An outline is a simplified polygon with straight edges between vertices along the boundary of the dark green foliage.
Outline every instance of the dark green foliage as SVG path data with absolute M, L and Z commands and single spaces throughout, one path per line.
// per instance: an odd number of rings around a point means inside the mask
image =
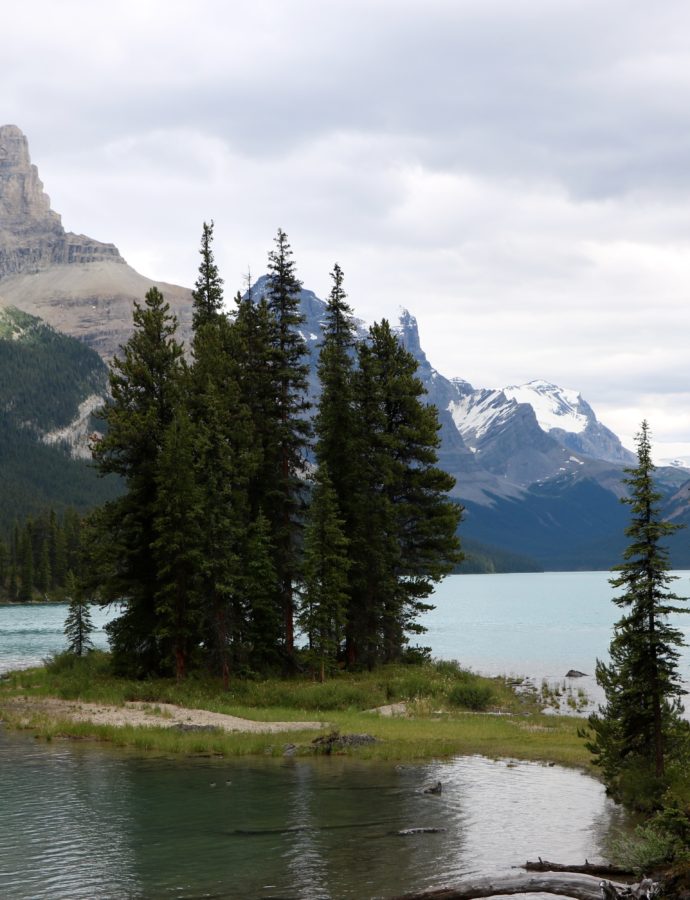
M 44 431 L 66 426 L 76 417 L 79 405 L 88 394 L 105 394 L 107 383 L 107 370 L 95 352 L 76 340 L 53 330 L 39 319 L 9 307 L 0 311 L 0 407 L 6 415 L 8 423 L 17 424 L 29 422 Z
M 347 303 L 343 285 L 343 272 L 336 263 L 331 274 L 333 286 L 327 302 L 326 314 L 323 324 L 323 342 L 320 349 L 317 369 L 321 390 L 315 422 L 316 443 L 315 452 L 318 462 L 327 464 L 330 478 L 341 508 L 355 487 L 356 477 L 354 454 L 355 418 L 353 387 L 355 328 L 351 309 Z
M 321 681 L 325 680 L 326 669 L 334 667 L 344 639 L 348 594 L 348 542 L 343 532 L 344 523 L 339 514 L 336 495 L 329 477 L 326 465 L 322 464 L 317 471 L 305 528 L 303 574 L 304 589 L 298 621 L 301 629 L 308 637 L 309 655 L 319 672 Z
M 80 657 L 93 648 L 93 644 L 90 637 L 94 629 L 89 609 L 89 603 L 84 597 L 83 592 L 74 573 L 70 570 L 66 578 L 65 591 L 69 604 L 68 613 L 65 622 L 64 633 L 68 640 L 68 652 Z
M 353 322 L 338 265 L 334 268 L 319 365 L 323 397 L 317 413 L 316 470 L 310 508 L 305 467 L 310 430 L 305 339 L 301 336 L 300 290 L 287 237 L 279 230 L 270 259 L 265 295 L 255 303 L 248 289 L 231 321 L 222 311 L 222 285 L 212 254 L 212 226 L 204 225 L 196 291 L 191 365 L 187 365 L 176 337 L 176 323 L 158 290 L 152 289 L 134 311 L 134 333 L 111 366 L 111 397 L 102 414 L 108 429 L 93 449 L 99 472 L 121 477 L 125 493 L 90 516 L 82 532 L 68 516 L 61 530 L 52 518 L 42 524 L 40 554 L 35 539 L 32 560 L 40 562 L 40 584 L 57 581 L 65 567 L 79 567 L 83 586 L 102 601 L 122 603 L 123 613 L 108 626 L 116 671 L 141 676 L 174 673 L 179 680 L 202 666 L 229 685 L 231 675 L 294 669 L 301 660 L 294 653 L 294 614 L 309 642 L 308 659 L 323 677 L 344 660 L 357 666 L 404 659 L 409 634 L 423 630 L 416 620 L 434 586 L 460 559 L 455 532 L 462 509 L 445 496 L 454 481 L 436 467 L 439 427 L 436 409 L 425 404 L 415 362 L 385 322 L 372 328 L 368 343 L 355 349 Z M 21 576 L 20 545 L 13 561 Z
M 543 567 L 532 558 L 511 553 L 493 545 L 484 544 L 478 541 L 468 538 L 463 534 L 462 543 L 464 558 L 454 572 L 462 574 L 508 573 L 519 572 L 543 572 Z
M 22 602 L 27 602 L 33 599 L 34 583 L 34 562 L 33 553 L 32 530 L 31 522 L 28 522 L 26 527 L 22 532 L 18 549 L 18 560 L 19 582 L 18 599 Z
M 246 665 L 249 623 L 249 606 L 242 582 L 243 553 L 252 521 L 248 486 L 257 469 L 261 451 L 255 444 L 253 418 L 244 394 L 244 364 L 247 356 L 246 335 L 236 323 L 231 323 L 221 310 L 221 283 L 211 252 L 212 231 L 204 225 L 201 254 L 202 258 L 195 296 L 194 360 L 188 385 L 188 402 L 193 428 L 193 460 L 203 527 L 188 536 L 188 542 L 196 541 L 198 548 L 198 589 L 203 600 L 199 628 L 209 668 L 221 675 L 226 687 L 232 670 Z
M 454 685 L 448 692 L 448 701 L 451 705 L 476 711 L 481 711 L 487 709 L 495 699 L 493 692 L 489 686 L 484 684 L 469 682 Z
M 455 481 L 436 466 L 439 426 L 436 409 L 423 403 L 424 389 L 416 375 L 416 360 L 403 348 L 385 320 L 371 327 L 369 342 L 358 347 L 359 368 L 354 379 L 357 429 L 357 490 L 353 505 L 356 519 L 352 533 L 352 566 L 348 640 L 348 662 L 374 663 L 399 659 L 410 634 L 423 632 L 416 618 L 430 606 L 423 601 L 432 593 L 434 583 L 451 571 L 461 557 L 456 532 L 462 509 L 446 497 Z
M 203 492 L 197 481 L 194 460 L 193 432 L 185 409 L 181 407 L 176 412 L 165 434 L 156 473 L 157 492 L 154 508 L 154 539 L 151 545 L 153 567 L 157 574 L 156 608 L 157 634 L 163 652 L 169 655 L 168 667 L 173 667 L 177 679 L 182 680 L 186 676 L 193 647 L 198 640 L 200 613 L 200 572 L 203 559 Z
M 678 672 L 679 648 L 683 645 L 682 633 L 668 622 L 668 614 L 688 611 L 677 604 L 684 599 L 670 591 L 668 553 L 662 541 L 679 527 L 662 521 L 659 510 L 660 494 L 654 488 L 650 438 L 647 423 L 643 422 L 637 441 L 638 465 L 628 471 L 629 496 L 623 499 L 631 508 L 631 521 L 625 533 L 631 541 L 624 553 L 624 562 L 617 566 L 610 585 L 623 591 L 613 602 L 626 611 L 616 625 L 610 647 L 610 663 L 597 662 L 596 677 L 606 694 L 606 705 L 588 719 L 594 736 L 588 744 L 610 790 L 614 795 L 640 805 L 653 805 L 659 802 L 664 786 L 666 760 L 673 755 L 687 726 L 680 718 L 680 696 L 685 693 Z
M 203 224 L 200 254 L 202 258 L 194 291 L 192 292 L 193 302 L 193 327 L 195 334 L 204 326 L 212 322 L 222 312 L 223 295 L 222 282 L 214 258 L 211 246 L 213 239 L 214 222 Z
M 246 600 L 248 621 L 245 664 L 258 671 L 277 670 L 281 662 L 283 627 L 282 611 L 276 600 L 279 596 L 279 583 L 274 563 L 270 522 L 260 512 L 249 528 L 241 550 L 242 572 L 240 578 L 240 588 Z
M 119 474 L 126 486 L 126 494 L 106 505 L 99 517 L 104 551 L 99 561 L 101 567 L 101 597 L 106 602 L 125 601 L 126 607 L 122 615 L 109 624 L 109 631 L 116 665 L 122 670 L 145 673 L 165 671 L 171 660 L 161 634 L 162 624 L 157 610 L 160 581 L 156 565 L 152 564 L 151 548 L 158 537 L 156 520 L 159 515 L 159 469 L 162 450 L 179 406 L 185 367 L 182 357 L 182 348 L 175 338 L 177 324 L 157 287 L 146 294 L 144 305 L 134 304 L 134 332 L 122 349 L 122 355 L 113 360 L 110 377 L 111 399 L 102 414 L 107 426 L 106 434 L 94 447 L 94 457 L 101 472 Z
M 266 304 L 272 318 L 271 355 L 270 367 L 274 400 L 272 441 L 267 445 L 265 462 L 268 469 L 262 511 L 270 521 L 275 555 L 274 559 L 284 623 L 284 648 L 288 660 L 292 656 L 294 645 L 294 592 L 300 576 L 298 551 L 301 514 L 302 481 L 305 465 L 305 456 L 310 428 L 308 418 L 306 345 L 298 328 L 304 320 L 299 307 L 300 283 L 296 276 L 292 252 L 285 233 L 279 229 L 273 250 L 269 253 Z
M 107 384 L 107 369 L 96 353 L 77 340 L 58 333 L 36 318 L 12 308 L 0 310 L 0 475 L 0 531 L 8 531 L 14 521 L 41 514 L 45 508 L 52 506 L 60 512 L 72 504 L 83 511 L 116 495 L 118 491 L 117 479 L 99 479 L 93 469 L 84 461 L 71 458 L 66 448 L 41 444 L 40 435 L 67 425 L 77 417 L 80 403 L 89 395 L 104 396 Z

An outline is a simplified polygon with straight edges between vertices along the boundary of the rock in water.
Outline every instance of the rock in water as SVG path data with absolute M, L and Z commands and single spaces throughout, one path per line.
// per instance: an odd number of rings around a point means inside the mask
M 65 231 L 59 214 L 53 211 L 35 165 L 31 165 L 27 138 L 16 125 L 0 125 L 0 306 L 16 306 L 26 312 L 38 316 L 57 329 L 86 342 L 108 360 L 127 339 L 132 329 L 132 304 L 134 300 L 142 301 L 145 294 L 154 284 L 159 287 L 180 322 L 182 338 L 190 335 L 192 294 L 187 288 L 155 282 L 140 275 L 127 264 L 115 245 Z

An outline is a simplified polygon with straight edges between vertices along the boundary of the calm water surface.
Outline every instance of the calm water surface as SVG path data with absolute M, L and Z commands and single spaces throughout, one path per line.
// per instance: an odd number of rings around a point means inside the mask
M 402 767 L 329 758 L 314 760 L 190 761 L 151 759 L 97 747 L 58 742 L 45 744 L 0 729 L 0 896 L 11 898 L 307 898 L 375 898 L 447 883 L 465 874 L 500 871 L 534 856 L 568 860 L 599 857 L 611 830 L 622 825 L 622 818 L 596 781 L 576 771 L 474 758 Z M 433 599 L 438 608 L 424 619 L 429 631 L 423 640 L 438 658 L 454 658 L 485 674 L 516 673 L 559 681 L 570 667 L 593 674 L 595 658 L 605 656 L 618 609 L 612 605 L 607 573 L 550 573 L 533 575 L 453 576 L 440 586 Z M 67 606 L 0 607 L 0 671 L 32 665 L 65 646 L 62 630 Z M 97 645 L 106 645 L 102 627 L 111 615 L 94 608 Z M 439 780 L 445 785 L 441 796 L 425 795 L 422 788 Z M 682 572 L 675 591 L 690 594 L 690 573 Z M 396 832 L 412 828 L 437 828 L 438 832 L 403 836 Z M 688 656 L 681 661 L 687 675 Z
M 522 763 L 514 766 L 477 757 L 405 767 L 330 758 L 315 760 L 187 761 L 140 758 L 95 747 L 56 742 L 46 744 L 0 730 L 0 881 L 2 898 L 243 898 L 376 898 L 447 883 L 469 873 L 498 872 L 536 856 L 573 860 L 598 857 L 608 832 L 621 822 L 621 813 L 605 798 L 601 785 L 579 772 Z M 441 779 L 445 788 L 440 796 L 425 795 L 422 788 Z M 438 828 L 438 833 L 402 835 L 397 832 L 412 828 Z
M 432 601 L 437 608 L 422 619 L 428 630 L 421 642 L 431 647 L 434 657 L 454 659 L 482 674 L 530 676 L 538 685 L 543 678 L 552 683 L 562 683 L 566 672 L 573 669 L 586 673 L 586 678 L 568 680 L 569 687 L 582 687 L 594 701 L 603 699 L 593 677 L 596 659 L 607 660 L 613 625 L 623 613 L 612 601 L 615 592 L 608 583 L 608 571 L 450 576 L 437 588 Z M 675 571 L 677 580 L 671 583 L 671 589 L 680 596 L 690 597 L 690 571 Z M 690 683 L 690 650 L 685 646 L 679 662 L 681 678 Z M 671 619 L 684 635 L 686 643 L 690 641 L 690 616 L 677 615 Z
M 0 605 L 0 672 L 37 665 L 52 654 L 66 650 L 66 639 L 64 635 L 64 625 L 68 610 L 68 604 L 33 604 L 11 605 Z M 107 648 L 107 639 L 102 627 L 119 612 L 115 607 L 105 612 L 98 607 L 91 607 L 91 615 L 95 630 L 91 636 L 93 642 L 96 647 Z

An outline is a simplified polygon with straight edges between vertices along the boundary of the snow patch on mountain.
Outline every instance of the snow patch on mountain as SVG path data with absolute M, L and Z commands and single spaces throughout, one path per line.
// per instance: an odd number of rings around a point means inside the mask
M 517 408 L 517 401 L 507 398 L 504 392 L 495 390 L 478 390 L 450 403 L 448 407 L 456 427 L 471 450 L 476 448 L 476 443 L 491 430 L 499 428 L 509 422 Z
M 546 432 L 557 429 L 576 434 L 583 432 L 589 423 L 589 417 L 582 412 L 582 396 L 576 391 L 563 388 L 542 380 L 535 380 L 525 384 L 504 388 L 503 392 L 507 398 L 514 400 L 518 403 L 526 403 L 533 407 L 539 426 Z
M 684 456 L 685 457 L 680 457 L 660 459 L 655 460 L 655 464 L 658 466 L 685 469 L 690 469 L 690 457 Z

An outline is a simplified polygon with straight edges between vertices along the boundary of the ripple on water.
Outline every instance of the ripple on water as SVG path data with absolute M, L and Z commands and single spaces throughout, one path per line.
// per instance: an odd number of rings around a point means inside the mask
M 466 874 L 500 871 L 536 855 L 568 860 L 599 857 L 605 834 L 621 818 L 596 781 L 577 771 L 472 757 L 418 766 L 393 766 L 334 758 L 314 760 L 192 761 L 151 760 L 80 745 L 38 742 L 0 730 L 0 764 L 2 775 L 0 814 L 0 881 L 6 898 L 75 898 L 240 897 L 351 898 L 382 897 L 450 882 Z M 441 795 L 424 794 L 424 788 L 441 780 Z M 434 833 L 399 834 L 414 828 L 435 829 Z

